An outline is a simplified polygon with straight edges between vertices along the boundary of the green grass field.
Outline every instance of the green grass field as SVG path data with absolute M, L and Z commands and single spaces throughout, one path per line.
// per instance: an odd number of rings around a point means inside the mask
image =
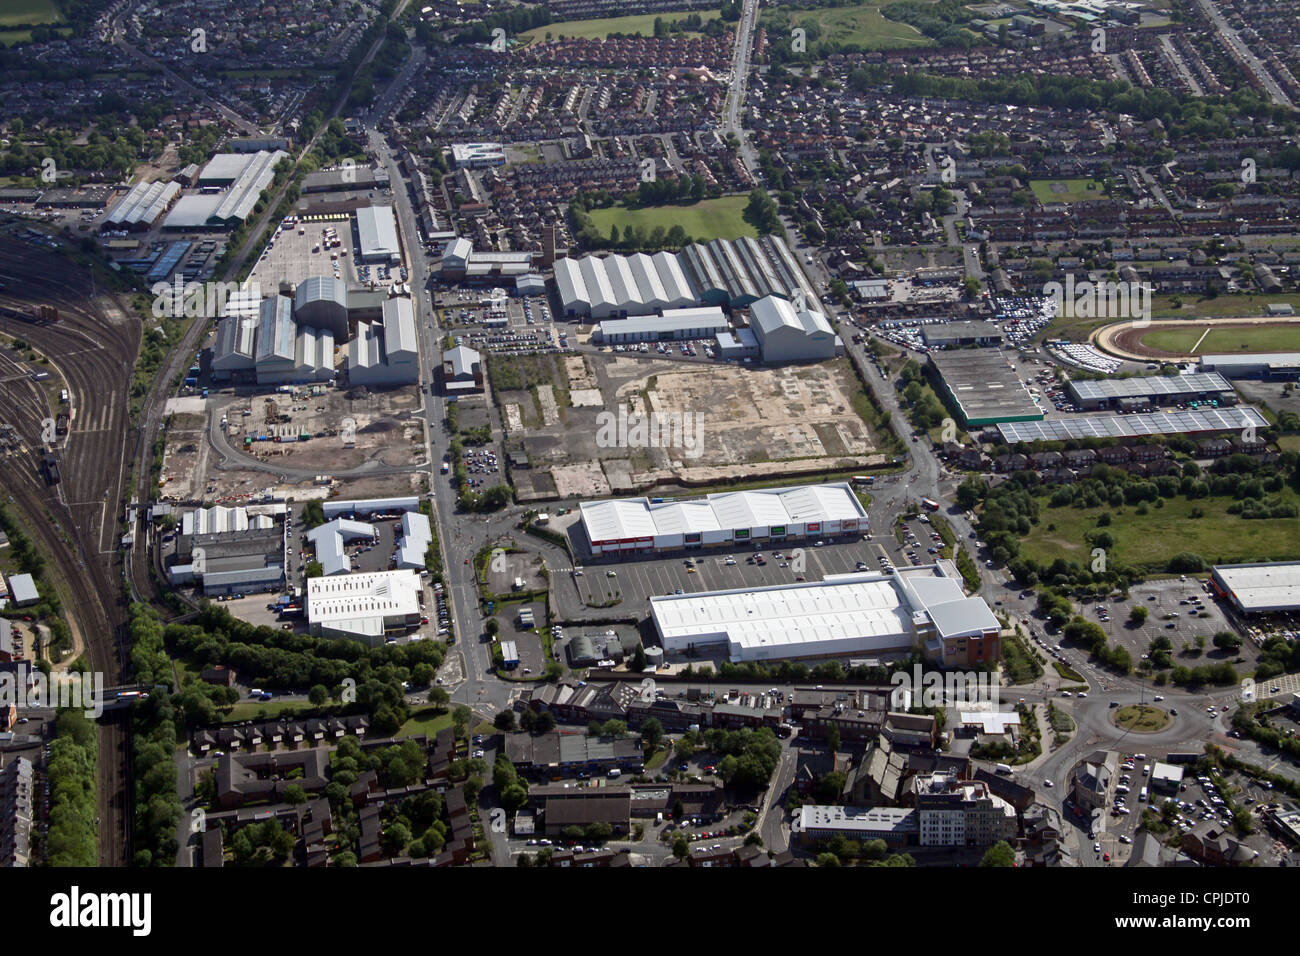
M 441 710 L 435 707 L 431 707 L 416 711 L 398 730 L 394 737 L 407 737 L 424 734 L 430 736 L 434 736 L 441 730 L 452 726 L 453 720 L 451 710 Z
M 603 39 L 612 34 L 637 34 L 648 37 L 653 36 L 654 22 L 657 17 L 662 17 L 667 24 L 675 20 L 685 20 L 690 12 L 681 11 L 665 13 L 551 23 L 520 34 L 518 38 L 521 43 L 544 42 L 547 33 L 551 34 L 552 41 L 562 38 L 577 39 Z M 703 21 L 719 18 L 719 9 L 697 11 Z
M 1258 317 L 1265 314 L 1267 305 L 1271 303 L 1289 303 L 1300 315 L 1300 294 L 1293 293 L 1274 296 L 1256 295 L 1222 295 L 1212 298 L 1205 298 L 1189 295 L 1177 296 L 1159 295 L 1152 297 L 1152 318 L 1157 319 L 1184 318 L 1191 322 L 1198 318 Z M 1113 319 L 1060 317 L 1034 337 L 1039 342 L 1047 338 L 1064 338 L 1074 342 L 1085 342 L 1094 329 L 1113 323 Z M 1199 326 L 1197 336 L 1205 327 Z M 1181 304 L 1175 307 L 1175 298 Z M 1291 350 L 1300 347 L 1293 344 Z
M 1083 179 L 1047 180 L 1030 180 L 1030 188 L 1036 199 L 1043 203 L 1068 203 L 1105 198 L 1101 184 L 1094 179 Z
M 931 46 L 934 42 L 911 25 L 886 19 L 881 13 L 878 4 L 864 3 L 860 5 L 808 10 L 785 8 L 764 11 L 760 17 L 760 24 L 770 31 L 786 32 L 791 28 L 814 20 L 821 28 L 821 40 L 857 46 L 867 49 L 888 49 Z M 769 42 L 776 41 L 774 32 Z
M 6 0 L 0 7 L 0 29 L 37 25 L 63 23 L 65 19 L 54 0 Z
M 1110 562 L 1162 570 L 1173 556 L 1184 551 L 1196 553 L 1211 563 L 1239 563 L 1300 558 L 1300 518 L 1276 519 L 1245 519 L 1227 513 L 1230 498 L 1209 498 L 1192 501 L 1176 498 L 1166 500 L 1163 508 L 1149 507 L 1148 515 L 1139 516 L 1128 505 L 1122 511 L 1105 506 L 1093 509 L 1051 508 L 1041 499 L 1040 521 L 1021 542 L 1022 555 L 1048 565 L 1058 557 L 1087 565 L 1091 552 L 1083 533 L 1095 529 L 1098 515 L 1109 510 L 1114 518 L 1108 529 L 1116 543 L 1110 554 Z M 1287 489 L 1278 494 L 1286 500 L 1297 501 L 1295 493 Z M 1204 512 L 1201 518 L 1189 517 L 1195 507 Z
M 745 236 L 758 237 L 756 229 L 742 218 L 749 196 L 739 195 L 708 199 L 687 205 L 671 205 L 630 209 L 619 206 L 590 210 L 590 216 L 597 229 L 607 235 L 612 225 L 617 225 L 621 232 L 633 224 L 648 232 L 656 226 L 662 226 L 666 230 L 679 223 L 691 238 L 705 241 L 717 238 L 733 239 Z
M 1173 304 L 1174 296 L 1155 295 L 1152 302 L 1153 318 L 1201 317 L 1257 317 L 1265 315 L 1267 305 L 1275 303 L 1288 303 L 1300 315 L 1300 292 L 1277 295 L 1249 294 L 1221 295 L 1211 298 L 1207 298 L 1185 295 L 1177 297 L 1181 303 L 1181 307 L 1175 308 Z
M 1190 355 L 1195 347 L 1198 354 L 1293 351 L 1300 350 L 1300 323 L 1247 326 L 1228 328 L 1213 328 L 1201 338 L 1207 327 L 1190 321 L 1187 328 L 1155 328 L 1142 338 L 1142 344 L 1151 348 Z

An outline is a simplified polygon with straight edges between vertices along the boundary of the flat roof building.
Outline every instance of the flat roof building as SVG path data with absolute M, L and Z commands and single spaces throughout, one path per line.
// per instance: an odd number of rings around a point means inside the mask
M 1236 395 L 1229 381 L 1217 373 L 1186 373 L 1172 376 L 1158 375 L 1114 379 L 1070 381 L 1066 386 L 1074 403 L 1085 410 L 1118 407 L 1122 398 L 1148 398 L 1152 404 L 1175 404 L 1201 400 L 1217 402 L 1221 404 L 1235 404 Z
M 359 641 L 372 647 L 383 645 L 386 635 L 400 633 L 419 624 L 421 616 L 421 586 L 419 577 L 410 569 L 313 578 L 307 581 L 307 617 L 313 636 L 329 638 L 345 638 Z
M 1000 329 L 992 323 L 985 321 L 953 321 L 922 327 L 922 336 L 926 344 L 933 347 L 968 346 L 985 346 L 1000 345 L 1004 338 Z
M 941 395 L 956 412 L 964 427 L 1010 422 L 1040 421 L 1044 413 L 1001 350 L 982 349 L 957 353 L 937 352 L 929 354 L 928 361 L 938 378 Z
M 1212 567 L 1211 586 L 1219 595 L 1228 599 L 1244 614 L 1284 612 L 1300 609 L 1300 562 L 1278 562 L 1232 565 L 1220 565 Z
M 451 148 L 453 163 L 457 168 L 484 168 L 505 165 L 506 161 L 505 151 L 501 143 L 482 142 L 478 143 L 452 144 Z
M 1201 370 L 1205 372 L 1216 371 L 1229 378 L 1295 379 L 1300 377 L 1300 352 L 1277 352 L 1272 353 L 1218 354 L 1203 354 L 1199 360 Z
M 649 315 L 603 321 L 598 324 L 596 336 L 600 342 L 614 344 L 668 340 L 711 338 L 729 329 L 729 322 L 722 310 L 714 307 L 695 307 L 665 310 L 662 315 Z
M 722 646 L 731 662 L 837 658 L 909 654 L 916 650 L 947 666 L 996 662 L 1001 626 L 984 600 L 966 597 L 959 582 L 946 574 L 941 564 L 883 573 L 867 572 L 827 576 L 819 582 L 652 597 L 650 615 L 665 651 L 682 654 L 710 646 Z
M 798 812 L 797 838 L 803 843 L 814 843 L 842 836 L 851 840 L 863 841 L 880 839 L 893 848 L 917 843 L 919 831 L 919 815 L 915 808 L 826 806 L 806 804 Z

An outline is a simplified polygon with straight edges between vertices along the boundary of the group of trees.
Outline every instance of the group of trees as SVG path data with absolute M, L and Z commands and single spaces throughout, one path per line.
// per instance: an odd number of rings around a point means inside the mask
M 183 811 L 178 795 L 177 772 L 174 757 L 181 736 L 178 727 L 179 715 L 171 699 L 159 692 L 132 704 L 133 746 L 133 764 L 135 792 L 134 838 L 136 849 L 133 863 L 137 866 L 173 866 L 178 849 L 176 830 Z
M 909 360 L 904 364 L 899 377 L 904 383 L 903 395 L 909 405 L 908 414 L 913 424 L 918 430 L 927 431 L 940 425 L 949 415 L 932 391 L 927 389 L 922 367 L 914 360 Z
M 0 504 L 0 529 L 10 538 L 9 550 L 19 571 L 32 575 L 40 599 L 37 604 L 23 608 L 11 608 L 4 611 L 5 616 L 31 616 L 39 621 L 50 630 L 49 646 L 54 649 L 71 647 L 71 635 L 66 623 L 61 616 L 61 601 L 55 589 L 49 586 L 44 577 L 46 565 L 45 560 L 39 550 L 10 513 Z
M 725 754 L 717 766 L 717 774 L 726 785 L 741 788 L 758 789 L 766 786 L 780 758 L 780 743 L 770 728 L 731 730 L 712 728 L 704 731 L 687 732 L 677 744 L 677 755 L 685 759 L 702 746 L 711 752 Z
M 45 771 L 50 786 L 49 805 L 49 823 L 46 838 L 46 862 L 51 866 L 93 867 L 98 865 L 97 815 L 98 787 L 96 776 L 97 739 L 94 725 L 78 710 L 60 710 L 55 722 L 55 736 L 50 744 L 48 761 Z
M 751 190 L 743 215 L 746 221 L 752 225 L 762 236 L 780 232 L 782 227 L 776 202 L 759 186 Z
M 681 20 L 672 20 L 665 22 L 664 17 L 656 17 L 653 23 L 653 36 L 657 38 L 664 38 L 676 33 L 691 32 L 700 33 L 713 38 L 721 37 L 728 29 L 725 22 L 719 18 L 704 20 L 699 13 L 691 13 Z
M 190 659 L 200 666 L 221 664 L 238 669 L 245 681 L 272 687 L 302 688 L 321 685 L 339 699 L 343 680 L 350 678 L 356 681 L 356 710 L 369 712 L 376 733 L 392 733 L 410 716 L 402 683 L 426 678 L 441 665 L 444 650 L 436 641 L 367 648 L 351 640 L 327 640 L 265 626 L 254 626 L 231 616 L 225 609 L 209 603 L 202 608 L 194 624 L 169 624 L 163 631 L 163 640 L 173 653 Z

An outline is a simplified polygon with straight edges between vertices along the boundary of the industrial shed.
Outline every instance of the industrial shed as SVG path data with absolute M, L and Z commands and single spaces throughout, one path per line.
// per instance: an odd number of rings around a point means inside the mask
M 419 378 L 419 361 L 413 310 L 409 299 L 399 297 L 384 301 L 381 322 L 357 324 L 357 333 L 349 344 L 347 369 L 350 383 L 381 386 L 392 386 L 415 383 Z
M 593 554 L 627 554 L 755 544 L 760 541 L 782 542 L 821 536 L 865 532 L 868 526 L 867 515 L 852 488 L 845 482 L 713 494 L 701 499 L 652 502 L 644 497 L 580 503 L 581 524 Z
M 400 247 L 395 216 L 391 205 L 361 207 L 356 211 L 359 239 L 359 256 L 362 262 L 397 262 L 400 258 Z
M 843 351 L 843 345 L 823 313 L 804 308 L 799 310 L 787 299 L 772 295 L 755 301 L 751 307 L 751 326 L 759 345 L 763 361 L 770 364 L 798 361 L 823 360 L 831 358 Z

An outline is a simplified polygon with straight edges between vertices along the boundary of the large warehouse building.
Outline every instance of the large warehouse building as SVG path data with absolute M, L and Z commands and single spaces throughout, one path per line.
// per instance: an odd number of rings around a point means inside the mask
M 678 253 L 596 256 L 558 260 L 555 264 L 555 279 L 563 313 L 570 318 L 608 319 L 652 314 L 667 309 L 701 306 L 744 308 L 772 294 L 793 300 L 801 294 L 805 302 L 816 308 L 817 297 L 783 240 L 766 235 L 758 239 L 714 240 L 706 244 L 689 244 Z
M 1211 586 L 1218 595 L 1229 600 L 1244 614 L 1292 612 L 1300 609 L 1300 562 L 1278 562 L 1235 565 L 1221 565 L 1212 567 Z
M 408 297 L 390 298 L 384 302 L 381 322 L 357 323 L 357 333 L 349 344 L 347 369 L 349 382 L 354 385 L 394 386 L 415 383 L 419 378 L 419 358 L 413 309 Z
M 712 494 L 700 499 L 662 501 L 634 498 L 580 503 L 581 525 L 593 555 L 649 553 L 709 547 L 725 547 L 866 532 L 869 518 L 855 493 L 845 482 Z
M 589 317 L 594 320 L 650 315 L 658 311 L 697 305 L 697 296 L 676 255 L 664 251 L 654 255 L 638 254 L 632 256 L 584 257 L 580 259 L 563 258 L 554 263 L 555 278 L 563 310 L 570 317 Z
M 199 186 L 209 191 L 181 197 L 163 223 L 164 229 L 185 231 L 194 230 L 235 228 L 249 217 L 262 194 L 273 183 L 276 165 L 288 156 L 284 151 L 262 151 L 250 154 L 230 153 L 216 154 L 199 175 Z
M 360 207 L 356 212 L 359 240 L 359 257 L 362 262 L 397 262 L 401 256 L 396 221 L 391 205 Z
M 990 346 L 1001 345 L 1004 338 L 1002 331 L 993 323 L 986 321 L 952 321 L 922 327 L 922 337 L 928 346 L 939 348 L 970 346 Z
M 312 276 L 297 285 L 294 293 L 293 310 L 295 317 L 300 324 L 314 328 L 328 331 L 340 342 L 347 341 L 349 332 L 348 320 L 349 316 L 347 285 L 344 281 L 328 276 Z
M 799 310 L 789 300 L 772 294 L 751 303 L 751 328 L 757 340 L 763 361 L 772 364 L 797 361 L 809 361 L 830 359 L 843 352 L 843 344 L 830 325 L 823 313 L 805 308 Z
M 346 285 L 329 277 L 313 277 L 298 285 L 294 298 L 278 295 L 262 299 L 254 315 L 250 315 L 250 301 L 243 296 L 228 303 L 226 314 L 219 322 L 212 360 L 212 374 L 215 381 L 255 381 L 259 384 L 279 384 L 325 382 L 334 380 L 335 343 L 347 340 L 349 327 Z
M 828 576 L 822 581 L 651 598 L 651 618 L 666 653 L 680 654 L 721 645 L 732 662 L 867 657 L 920 653 L 945 666 L 974 666 L 998 661 L 1001 626 L 984 599 L 964 595 L 958 580 L 948 576 L 941 564 L 897 570 L 891 574 L 868 572 Z
M 156 182 L 150 183 L 142 181 L 134 185 L 127 193 L 110 211 L 102 223 L 102 229 L 146 230 L 155 226 L 172 207 L 180 194 L 181 188 L 177 182 Z
M 729 322 L 726 316 L 720 309 L 713 307 L 696 307 L 694 308 L 667 309 L 660 315 L 651 315 L 603 321 L 598 324 L 594 338 L 599 342 L 612 344 L 713 338 L 729 329 Z
M 954 352 L 933 352 L 928 357 L 929 363 L 938 376 L 941 394 L 957 412 L 963 427 L 1009 422 L 1042 421 L 1044 413 L 1001 351 L 992 348 Z
M 168 568 L 169 577 L 174 585 L 197 583 L 208 597 L 246 592 L 279 590 L 283 586 L 285 571 L 284 532 L 279 522 L 285 511 L 283 504 L 259 509 L 256 513 L 242 507 L 197 509 L 183 514 L 175 551 Z
M 1146 414 L 1077 416 L 1041 421 L 1010 422 L 998 424 L 997 428 L 1003 442 L 1010 445 L 1020 442 L 1077 440 L 1087 438 L 1142 438 L 1153 435 L 1188 435 L 1229 432 L 1239 432 L 1248 427 L 1262 430 L 1270 426 L 1262 414 L 1249 405 L 1224 409 L 1166 411 Z
M 1228 380 L 1218 373 L 1186 373 L 1172 376 L 1158 375 L 1114 379 L 1069 381 L 1067 388 L 1074 403 L 1084 410 L 1111 408 L 1131 411 L 1135 408 L 1203 401 L 1226 405 L 1236 404 L 1236 395 Z
M 314 328 L 295 320 L 292 301 L 285 297 L 277 296 L 264 300 L 258 322 L 254 360 L 256 380 L 260 384 L 276 384 L 326 382 L 334 378 L 334 338 L 331 332 Z
M 401 634 L 421 623 L 421 581 L 413 570 L 388 571 L 312 578 L 307 581 L 307 620 L 314 637 L 355 639 L 371 647 L 381 646 L 388 634 Z
M 1300 352 L 1286 352 L 1282 353 L 1207 354 L 1200 357 L 1200 367 L 1203 372 L 1217 372 L 1229 378 L 1255 378 L 1279 380 L 1294 380 L 1300 377 Z

